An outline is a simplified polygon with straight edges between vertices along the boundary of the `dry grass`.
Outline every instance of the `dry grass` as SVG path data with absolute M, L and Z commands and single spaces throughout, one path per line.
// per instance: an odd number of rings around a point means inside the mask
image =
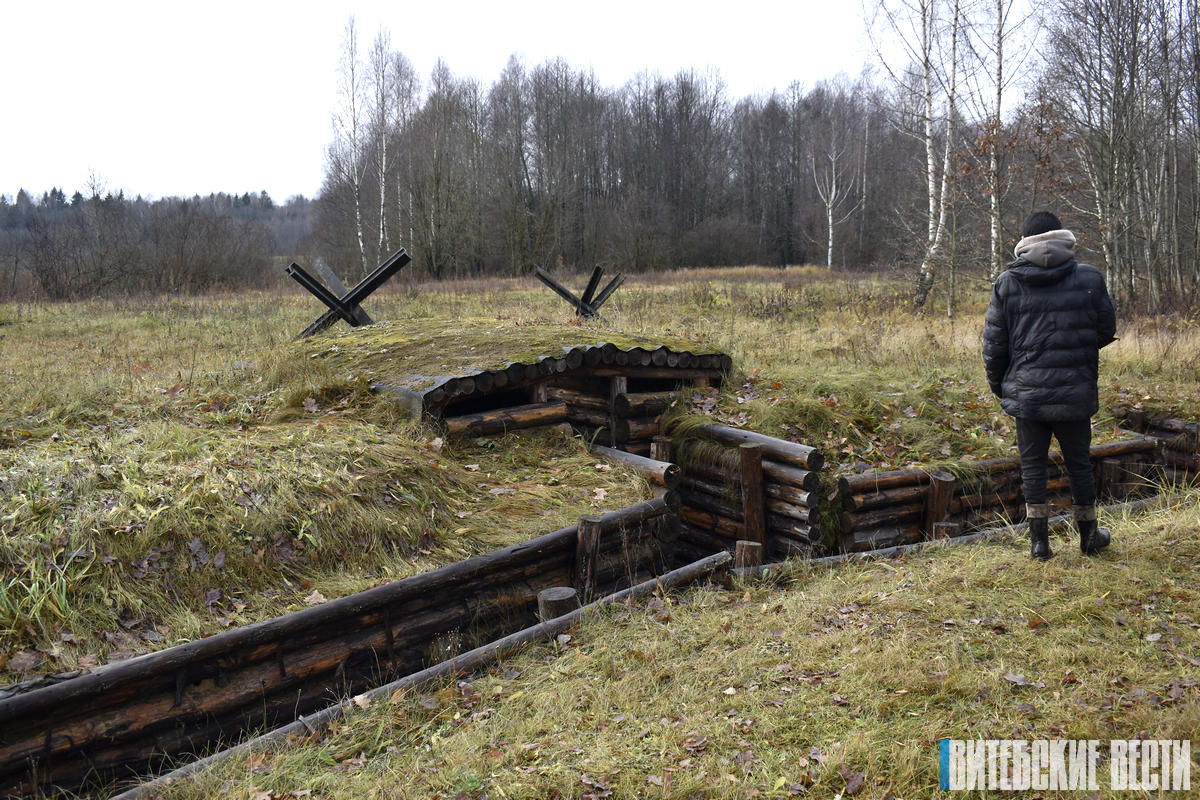
M 191 796 L 265 788 L 343 796 L 577 797 L 611 785 L 614 796 L 783 796 L 810 782 L 813 796 L 833 796 L 846 785 L 838 767 L 867 773 L 872 797 L 890 784 L 896 797 L 929 796 L 932 739 L 1013 732 L 1109 737 L 1196 729 L 1195 690 L 1173 699 L 1167 684 L 1188 673 L 1172 653 L 1197 656 L 1185 603 L 1194 603 L 1195 513 L 1181 510 L 1120 524 L 1117 554 L 1092 563 L 1067 552 L 1042 568 L 1025 562 L 1017 542 L 796 577 L 779 593 L 768 587 L 694 592 L 656 609 L 624 611 L 577 634 L 571 648 L 532 652 L 461 691 L 451 688 L 351 721 L 333 739 L 282 756 L 265 772 L 247 773 L 245 764 L 205 778 Z M 385 398 L 370 396 L 364 378 L 308 355 L 331 337 L 295 346 L 289 339 L 317 314 L 312 298 L 296 293 L 0 307 L 0 380 L 6 388 L 0 423 L 0 681 L 123 657 L 299 607 L 309 595 L 338 596 L 569 524 L 578 514 L 642 500 L 647 487 L 626 473 L 600 468 L 577 441 L 554 434 L 447 445 L 437 450 L 437 431 L 407 419 Z M 908 286 L 879 278 L 832 279 L 822 270 L 748 268 L 632 278 L 580 334 L 596 340 L 668 338 L 730 353 L 737 366 L 726 391 L 694 398 L 694 406 L 717 419 L 821 446 L 835 470 L 968 460 L 1012 452 L 1014 433 L 983 381 L 978 338 L 986 292 L 968 294 L 956 318 L 911 315 Z M 1200 332 L 1188 320 L 1123 322 L 1120 341 L 1102 353 L 1102 402 L 1140 402 L 1195 418 L 1200 404 Z M 415 326 L 469 317 L 485 327 L 560 326 L 571 315 L 563 302 L 530 279 L 389 287 L 367 304 L 373 316 Z M 1011 670 L 1048 684 L 1045 690 L 1015 690 L 1002 679 Z M 1159 622 L 1171 626 L 1152 648 L 1143 637 Z M 1097 438 L 1122 436 L 1102 413 Z
M 1114 547 L 1100 559 L 1084 559 L 1068 537 L 1054 540 L 1058 555 L 1045 565 L 1028 560 L 1017 538 L 921 554 L 902 560 L 796 571 L 773 585 L 700 588 L 588 622 L 566 643 L 535 647 L 466 682 L 430 687 L 347 717 L 333 731 L 273 755 L 260 754 L 221 766 L 166 792 L 165 797 L 482 798 L 728 798 L 839 797 L 857 772 L 866 780 L 861 797 L 936 797 L 938 738 L 1191 738 L 1200 725 L 1195 666 L 1200 655 L 1198 499 L 1194 493 L 1176 497 L 1173 507 L 1134 518 L 1105 519 L 1116 530 Z

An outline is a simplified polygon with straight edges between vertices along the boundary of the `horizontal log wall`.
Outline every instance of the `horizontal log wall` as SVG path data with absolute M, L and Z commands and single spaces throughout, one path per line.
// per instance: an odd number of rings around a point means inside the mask
M 819 544 L 818 515 L 821 508 L 818 487 L 823 457 L 816 449 L 750 431 L 718 425 L 706 425 L 696 430 L 699 436 L 725 449 L 728 459 L 702 460 L 691 458 L 680 464 L 683 475 L 679 484 L 684 525 L 681 536 L 696 553 L 710 551 L 715 547 L 732 551 L 739 539 L 761 543 L 770 556 L 809 555 Z
M 536 621 L 537 593 L 545 588 L 576 584 L 581 570 L 577 552 L 581 526 L 571 526 L 526 542 L 281 617 L 100 668 L 79 677 L 16 695 L 0 702 L 0 796 L 21 795 L 55 786 L 72 792 L 85 783 L 147 772 L 151 755 L 197 753 L 250 727 L 275 726 L 398 675 L 405 675 Z M 605 594 L 662 571 L 673 558 L 673 544 L 678 538 L 678 496 L 668 491 L 665 496 L 598 517 L 599 535 L 584 567 L 595 594 Z
M 837 485 L 841 510 L 838 517 L 843 550 L 849 552 L 901 545 L 932 538 L 936 523 L 955 522 L 965 529 L 1003 517 L 1019 519 L 1024 517 L 1024 498 L 1021 485 L 1019 458 L 1000 458 L 972 463 L 972 474 L 960 480 L 949 474 L 921 469 L 905 469 L 840 477 Z M 1102 497 L 1121 499 L 1148 487 L 1158 474 L 1159 444 L 1154 438 L 1145 438 L 1095 445 L 1090 454 L 1097 477 L 1097 488 Z M 1050 457 L 1047 486 L 1052 501 L 1069 501 L 1069 481 L 1062 465 L 1061 453 L 1053 452 Z
M 721 384 L 732 366 L 732 357 L 721 353 L 696 353 L 673 350 L 664 346 L 649 348 L 636 347 L 625 349 L 609 343 L 562 348 L 562 355 L 545 355 L 526 363 L 513 362 L 500 367 L 457 376 L 410 376 L 399 384 L 378 384 L 373 388 L 393 393 L 415 412 L 440 417 L 461 416 L 465 413 L 454 408 L 486 401 L 487 395 L 499 391 L 532 393 L 539 384 L 556 383 L 562 378 L 609 378 L 654 379 L 677 383 Z M 638 392 L 622 403 L 619 413 L 621 418 L 658 417 L 666 407 L 658 393 Z M 556 399 L 571 403 L 570 399 L 561 397 Z M 470 411 L 492 410 L 488 407 Z
M 1162 412 L 1124 407 L 1111 408 L 1113 416 L 1122 422 L 1127 428 L 1159 441 L 1163 448 L 1163 462 L 1169 477 L 1179 482 L 1187 482 L 1200 476 L 1200 423 L 1174 418 Z

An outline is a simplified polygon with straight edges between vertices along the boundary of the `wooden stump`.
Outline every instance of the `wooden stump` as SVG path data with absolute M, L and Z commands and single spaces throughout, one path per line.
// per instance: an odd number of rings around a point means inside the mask
M 546 588 L 538 593 L 538 616 L 543 621 L 547 621 L 569 613 L 579 607 L 578 595 L 574 588 L 565 586 Z
M 575 566 L 575 587 L 582 603 L 586 604 L 592 601 L 596 586 L 596 570 L 601 530 L 601 516 L 587 514 L 580 517 L 578 521 Z
M 962 535 L 962 527 L 961 523 L 944 521 L 934 523 L 932 527 L 930 539 L 946 539 L 956 537 Z
M 930 482 L 926 499 L 924 526 L 927 535 L 932 538 L 935 525 L 947 520 L 949 516 L 950 504 L 954 491 L 956 481 L 954 476 L 947 472 L 935 471 L 929 473 Z
M 758 566 L 763 563 L 763 555 L 764 545 L 759 542 L 744 540 L 737 540 L 735 547 L 735 568 L 741 569 L 745 568 Z

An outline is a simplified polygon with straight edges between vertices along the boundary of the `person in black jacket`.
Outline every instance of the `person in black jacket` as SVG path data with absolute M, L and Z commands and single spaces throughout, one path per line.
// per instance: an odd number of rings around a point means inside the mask
M 1044 560 L 1051 557 L 1047 526 L 1052 507 L 1047 503 L 1048 448 L 1052 434 L 1058 440 L 1070 482 L 1074 516 L 1083 554 L 1094 555 L 1110 543 L 1110 533 L 1097 527 L 1095 482 L 1090 461 L 1091 417 L 1098 409 L 1098 350 L 1115 340 L 1115 312 L 1100 271 L 1075 259 L 1075 237 L 1054 214 L 1042 210 L 1026 218 L 1015 251 L 1016 258 L 995 281 L 983 333 L 983 356 L 990 389 L 1000 399 L 1003 410 L 1015 418 L 1023 487 L 1030 533 L 1032 558 Z

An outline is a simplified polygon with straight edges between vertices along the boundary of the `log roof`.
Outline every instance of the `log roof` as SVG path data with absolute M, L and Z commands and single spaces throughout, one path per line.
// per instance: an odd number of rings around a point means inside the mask
M 384 322 L 305 342 L 311 359 L 324 361 L 341 374 L 364 378 L 376 389 L 395 393 L 414 412 L 438 415 L 448 403 L 555 382 L 559 375 L 608 377 L 620 375 L 687 381 L 703 377 L 719 385 L 732 365 L 732 358 L 700 342 L 688 338 L 626 334 L 578 324 L 530 323 L 492 319 L 421 319 Z

